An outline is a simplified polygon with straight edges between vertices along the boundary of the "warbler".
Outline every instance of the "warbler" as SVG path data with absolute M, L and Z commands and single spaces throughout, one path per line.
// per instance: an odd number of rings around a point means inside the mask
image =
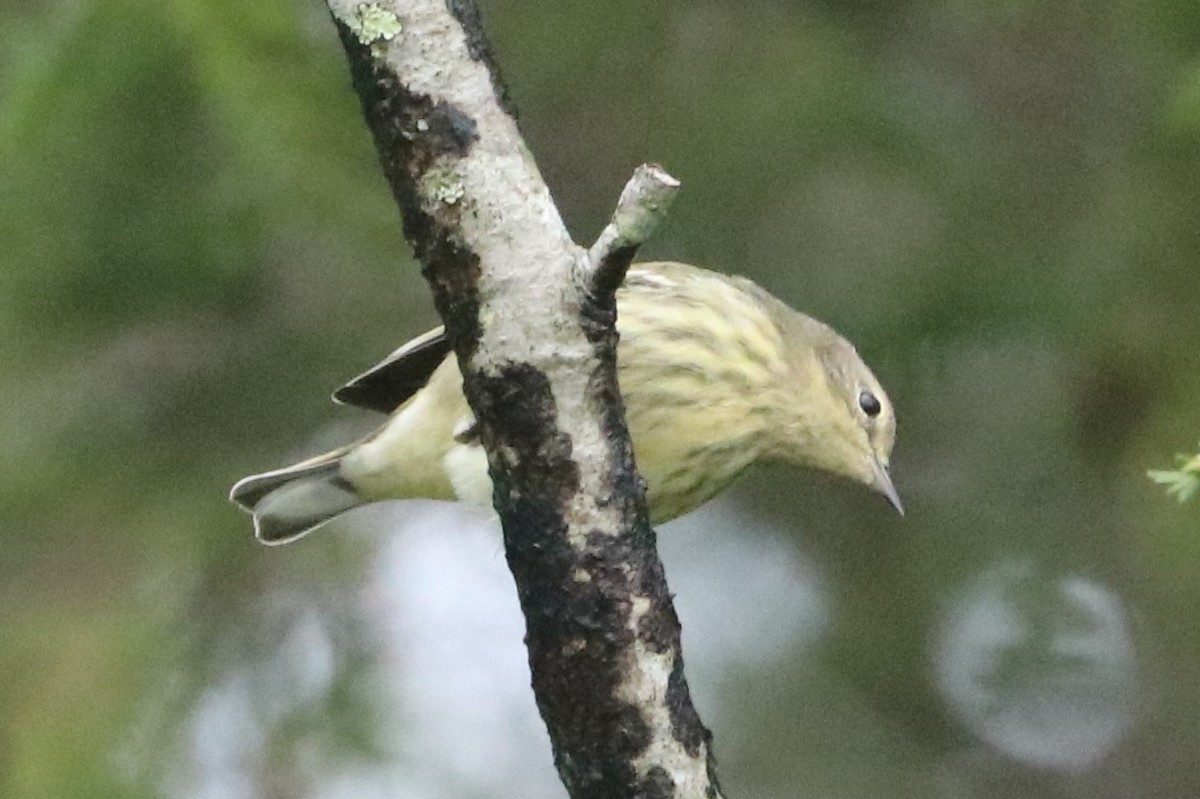
M 887 394 L 851 344 L 828 326 L 792 309 L 751 281 L 680 263 L 634 263 L 617 295 L 618 377 L 637 466 L 646 483 L 650 519 L 657 524 L 683 514 L 714 496 L 754 462 L 779 461 L 824 470 L 864 484 L 887 498 L 900 514 L 904 511 L 887 469 L 895 438 L 895 416 Z M 442 327 L 404 344 L 383 361 L 334 393 L 335 401 L 391 414 L 382 426 L 362 440 L 286 468 L 247 477 L 232 487 L 231 499 L 253 514 L 257 538 L 270 545 L 292 541 L 348 510 L 372 502 L 407 498 L 458 499 L 491 506 L 492 486 L 473 416 L 462 393 L 462 378 Z

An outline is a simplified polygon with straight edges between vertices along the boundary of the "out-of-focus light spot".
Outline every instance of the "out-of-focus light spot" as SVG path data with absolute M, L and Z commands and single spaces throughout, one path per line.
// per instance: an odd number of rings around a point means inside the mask
M 524 627 L 512 578 L 505 563 L 498 527 L 492 513 L 444 503 L 406 503 L 388 507 L 390 533 L 378 557 L 375 573 L 365 594 L 364 612 L 379 625 L 381 640 L 388 641 L 377 676 L 390 687 L 397 711 L 392 742 L 407 775 L 404 796 L 507 795 L 516 783 L 525 797 L 562 797 L 563 789 L 552 767 L 550 744 L 533 699 L 523 635 Z M 816 636 L 826 626 L 828 610 L 813 570 L 801 562 L 784 535 L 728 502 L 718 502 L 662 528 L 659 543 L 684 629 L 684 646 L 690 684 L 706 711 L 708 724 L 719 724 L 720 682 L 738 669 L 764 668 Z
M 380 541 L 354 610 L 373 643 L 374 663 L 367 677 L 379 724 L 371 746 L 379 758 L 343 761 L 336 769 L 320 757 L 299 759 L 319 764 L 310 774 L 294 775 L 312 796 L 365 798 L 399 796 L 421 799 L 509 796 L 517 784 L 524 799 L 560 799 L 566 794 L 553 766 L 551 747 L 532 694 L 522 618 L 493 512 L 450 502 L 384 503 L 354 514 L 353 525 Z M 660 541 L 679 614 L 685 626 L 684 645 L 690 683 L 709 725 L 721 724 L 722 688 L 732 675 L 768 667 L 791 656 L 826 628 L 829 612 L 820 580 L 795 552 L 784 534 L 727 501 L 719 501 L 664 528 Z M 203 695 L 189 722 L 188 757 L 167 785 L 170 796 L 217 799 L 254 795 L 266 756 L 292 715 L 320 704 L 334 685 L 339 658 L 331 631 L 336 619 L 287 589 L 264 598 L 264 622 L 285 625 L 277 643 L 260 660 L 231 667 Z
M 263 723 L 255 714 L 248 676 L 239 672 L 228 675 L 222 682 L 205 691 L 190 721 L 188 735 L 191 743 L 189 768 L 171 775 L 167 789 L 168 795 L 198 799 L 217 799 L 253 795 L 254 786 L 252 765 L 264 743 L 266 733 Z
M 763 519 L 746 512 L 733 501 L 723 498 L 661 528 L 659 545 L 683 628 L 683 641 L 690 685 L 703 708 L 720 708 L 720 687 L 724 677 L 740 670 L 768 668 L 810 646 L 829 626 L 831 613 L 823 579 L 814 565 L 803 559 L 785 533 Z
M 498 527 L 490 511 L 445 503 L 410 502 L 381 508 L 378 521 L 390 528 L 364 595 L 363 611 L 370 623 L 377 625 L 383 646 L 375 677 L 390 696 L 392 722 L 384 745 L 395 753 L 399 780 L 404 783 L 400 795 L 416 797 L 503 796 L 517 783 L 524 797 L 562 797 L 563 790 L 552 765 L 550 744 L 533 700 L 523 639 L 524 627 L 514 587 L 504 559 Z
M 273 596 L 265 603 L 264 616 L 272 620 L 282 619 L 287 625 L 277 645 L 266 652 L 261 660 L 237 663 L 205 690 L 188 720 L 185 742 L 187 755 L 167 777 L 166 795 L 191 799 L 228 799 L 256 795 L 256 780 L 272 733 L 294 713 L 316 705 L 327 695 L 335 677 L 336 657 L 321 610 L 294 597 Z
M 1131 727 L 1138 701 L 1136 657 L 1123 602 L 1111 589 L 1083 577 L 1044 575 L 1030 562 L 1009 560 L 992 565 L 961 589 L 946 611 L 933 645 L 935 684 L 955 717 L 978 738 L 1006 755 L 1033 767 L 1077 772 L 1095 765 L 1118 745 Z

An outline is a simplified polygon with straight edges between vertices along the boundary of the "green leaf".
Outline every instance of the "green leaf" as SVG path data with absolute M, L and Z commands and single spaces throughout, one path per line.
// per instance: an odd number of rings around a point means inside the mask
M 1181 454 L 1176 456 L 1181 468 L 1174 470 L 1149 470 L 1146 475 L 1156 483 L 1166 486 L 1167 493 L 1175 497 L 1181 503 L 1186 502 L 1194 496 L 1200 488 L 1200 454 L 1190 456 Z

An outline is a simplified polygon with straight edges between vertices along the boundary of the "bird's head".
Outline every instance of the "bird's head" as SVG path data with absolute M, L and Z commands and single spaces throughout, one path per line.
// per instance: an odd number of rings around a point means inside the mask
M 887 394 L 851 344 L 823 324 L 804 318 L 805 325 L 816 324 L 804 332 L 813 347 L 801 349 L 793 366 L 804 387 L 796 392 L 783 457 L 855 480 L 883 495 L 899 513 L 903 514 L 903 506 L 889 474 L 889 464 L 895 438 L 896 422 L 893 406 Z

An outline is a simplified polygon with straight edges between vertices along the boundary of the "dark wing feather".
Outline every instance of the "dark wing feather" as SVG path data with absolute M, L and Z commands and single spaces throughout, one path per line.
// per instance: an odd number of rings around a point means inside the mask
M 452 351 L 443 327 L 438 327 L 406 343 L 381 362 L 334 392 L 333 398 L 336 402 L 389 414 L 424 386 L 434 371 Z

